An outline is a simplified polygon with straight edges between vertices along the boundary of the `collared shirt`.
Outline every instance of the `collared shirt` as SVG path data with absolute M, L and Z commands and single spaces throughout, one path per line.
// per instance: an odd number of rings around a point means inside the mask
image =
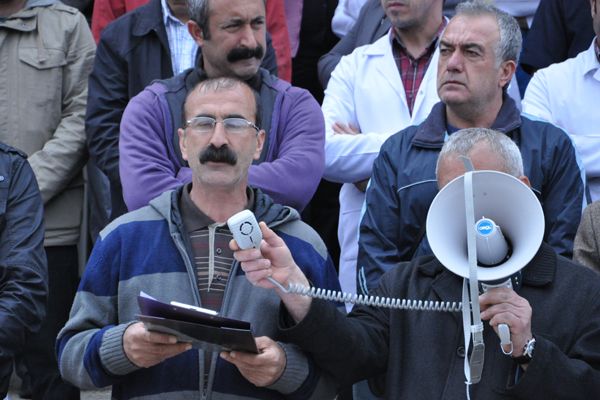
M 390 37 L 394 58 L 399 71 L 404 88 L 408 107 L 411 114 L 412 113 L 416 97 L 420 86 L 436 48 L 438 39 L 447 24 L 445 17 L 439 27 L 436 35 L 429 46 L 425 49 L 423 53 L 414 59 L 408 52 L 394 28 L 391 29 Z
M 600 39 L 600 38 L 596 38 L 596 40 L 594 42 L 596 57 L 599 63 L 600 63 L 600 48 L 598 44 Z
M 592 201 L 600 200 L 600 113 L 596 112 L 595 105 L 600 95 L 600 64 L 598 58 L 598 43 L 590 43 L 588 49 L 575 57 L 539 70 L 535 74 L 528 85 L 523 102 L 523 112 L 558 126 L 568 133 L 577 147 L 578 154 L 585 167 L 586 178 Z
M 225 223 L 219 223 L 214 221 L 200 210 L 194 203 L 190 196 L 191 182 L 184 187 L 179 203 L 184 227 L 187 233 L 193 257 L 193 262 L 196 269 L 196 276 L 202 307 L 216 311 L 220 311 L 226 286 L 228 281 L 233 261 L 233 253 L 229 247 L 229 242 L 233 237 Z M 247 188 L 248 203 L 246 208 L 253 209 L 254 205 L 254 192 Z
M 194 65 L 197 52 L 198 46 L 188 31 L 187 25 L 183 23 L 174 16 L 169 8 L 166 0 L 161 0 L 161 4 L 163 15 L 163 21 L 166 31 L 168 39 L 172 65 L 174 76 Z

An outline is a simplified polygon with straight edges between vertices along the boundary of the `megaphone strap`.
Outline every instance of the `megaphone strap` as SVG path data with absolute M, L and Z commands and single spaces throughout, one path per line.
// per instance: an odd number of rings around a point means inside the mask
M 463 280 L 463 297 L 462 301 L 463 311 L 463 327 L 466 352 L 464 366 L 468 394 L 468 386 L 475 383 L 478 383 L 481 379 L 484 361 L 484 356 L 485 346 L 483 340 L 483 326 L 480 316 L 480 309 L 478 299 L 478 288 L 476 238 L 474 229 L 467 229 L 467 244 L 469 271 L 469 281 Z M 466 171 L 464 178 L 464 185 L 465 207 L 466 226 L 471 227 L 475 226 L 475 218 L 473 196 L 473 171 Z M 472 337 L 473 349 L 470 356 L 468 356 L 468 351 Z

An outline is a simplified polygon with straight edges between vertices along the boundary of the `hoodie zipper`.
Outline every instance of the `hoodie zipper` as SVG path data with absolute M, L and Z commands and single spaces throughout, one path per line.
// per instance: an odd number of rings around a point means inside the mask
M 199 291 L 196 278 L 194 272 L 194 268 L 190 256 L 184 246 L 183 241 L 179 232 L 176 231 L 171 233 L 176 246 L 182 256 L 189 278 L 193 296 L 197 305 L 202 306 L 200 299 Z M 204 364 L 204 357 L 205 351 L 201 350 L 196 350 L 199 355 L 198 359 L 199 375 L 199 385 L 201 397 L 203 399 L 207 399 L 208 389 L 208 381 L 205 377 Z

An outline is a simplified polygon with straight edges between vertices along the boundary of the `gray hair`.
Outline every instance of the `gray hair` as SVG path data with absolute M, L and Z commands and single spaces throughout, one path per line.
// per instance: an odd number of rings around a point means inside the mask
M 209 13 L 209 0 L 188 0 L 188 11 L 190 19 L 194 21 L 200 28 L 202 32 L 204 39 L 210 39 L 210 35 L 208 27 Z
M 204 40 L 210 40 L 209 22 L 209 18 L 210 10 L 209 0 L 188 0 L 188 10 L 190 19 L 194 21 L 200 28 L 202 32 Z M 263 5 L 264 3 L 266 7 L 266 0 L 263 0 Z
M 439 155 L 436 167 L 436 176 L 438 176 L 440 164 L 441 160 L 451 155 L 468 157 L 474 146 L 481 142 L 485 142 L 493 153 L 496 154 L 503 164 L 503 170 L 501 171 L 518 178 L 524 175 L 522 156 L 518 147 L 510 138 L 503 133 L 491 129 L 483 128 L 466 128 L 453 133 L 445 143 Z
M 495 50 L 497 63 L 498 67 L 503 61 L 515 61 L 517 64 L 522 46 L 522 35 L 518 24 L 515 18 L 505 12 L 498 9 L 488 2 L 490 1 L 478 0 L 463 2 L 457 5 L 455 17 L 460 16 L 469 16 L 473 17 L 482 16 L 490 16 L 496 19 L 499 30 L 500 38 Z

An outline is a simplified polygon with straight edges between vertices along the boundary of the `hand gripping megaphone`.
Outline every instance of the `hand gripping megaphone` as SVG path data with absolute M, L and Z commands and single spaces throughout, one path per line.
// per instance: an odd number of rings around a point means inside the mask
M 478 231 L 478 262 L 477 273 L 479 281 L 488 282 L 508 278 L 528 264 L 537 252 L 543 239 L 545 225 L 542 207 L 532 190 L 517 178 L 499 171 L 472 171 L 474 218 L 477 223 L 471 228 Z M 429 209 L 426 224 L 427 239 L 435 256 L 447 269 L 464 278 L 469 278 L 469 264 L 467 250 L 467 226 L 465 216 L 466 210 L 464 188 L 464 175 L 448 183 L 435 197 Z M 500 249 L 502 242 L 497 235 L 504 236 L 510 250 L 508 257 L 494 256 L 494 254 L 509 251 Z

